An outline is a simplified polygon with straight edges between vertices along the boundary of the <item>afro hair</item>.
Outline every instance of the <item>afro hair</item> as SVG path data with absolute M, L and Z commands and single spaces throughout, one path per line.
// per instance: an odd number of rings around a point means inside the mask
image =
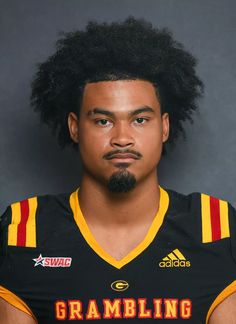
M 137 19 L 129 16 L 124 22 L 101 23 L 90 21 L 84 30 L 75 31 L 63 34 L 56 44 L 56 52 L 44 62 L 38 65 L 38 69 L 32 84 L 31 104 L 40 115 L 41 121 L 47 124 L 56 135 L 61 148 L 70 145 L 77 147 L 70 137 L 67 122 L 67 118 L 70 110 L 78 114 L 85 84 L 90 82 L 138 79 L 150 81 L 155 87 L 161 106 L 162 113 L 168 112 L 171 124 L 169 142 L 174 143 L 180 134 L 184 134 L 183 122 L 187 120 L 192 121 L 192 113 L 197 110 L 197 99 L 203 94 L 203 84 L 196 74 L 196 59 L 184 49 L 182 45 L 174 40 L 169 30 L 154 28 L 152 24 L 142 19 Z

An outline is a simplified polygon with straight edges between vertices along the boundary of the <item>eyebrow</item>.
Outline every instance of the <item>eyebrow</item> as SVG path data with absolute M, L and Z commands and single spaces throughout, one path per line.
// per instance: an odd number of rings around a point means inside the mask
M 90 116 L 100 114 L 110 116 L 110 117 L 114 117 L 115 115 L 114 113 L 110 111 L 103 108 L 93 108 L 87 112 L 87 116 Z M 139 108 L 128 112 L 131 117 L 139 114 L 145 112 L 149 112 L 154 113 L 154 109 L 148 106 L 144 106 Z

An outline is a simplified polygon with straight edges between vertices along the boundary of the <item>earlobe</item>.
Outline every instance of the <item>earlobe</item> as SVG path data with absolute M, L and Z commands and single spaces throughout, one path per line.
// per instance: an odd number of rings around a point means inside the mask
M 169 121 L 169 115 L 168 113 L 164 113 L 162 116 L 162 139 L 163 143 L 167 141 L 169 136 L 169 126 L 170 128 Z
M 72 112 L 70 112 L 68 116 L 68 126 L 70 134 L 71 139 L 76 143 L 80 142 L 79 141 L 79 131 L 78 118 L 76 114 Z

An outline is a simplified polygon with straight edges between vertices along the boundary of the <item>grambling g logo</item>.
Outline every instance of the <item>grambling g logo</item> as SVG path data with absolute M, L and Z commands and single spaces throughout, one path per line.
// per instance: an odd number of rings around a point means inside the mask
M 129 287 L 129 285 L 127 281 L 123 280 L 117 280 L 115 281 L 111 284 L 111 288 L 116 291 L 124 291 L 128 289 Z

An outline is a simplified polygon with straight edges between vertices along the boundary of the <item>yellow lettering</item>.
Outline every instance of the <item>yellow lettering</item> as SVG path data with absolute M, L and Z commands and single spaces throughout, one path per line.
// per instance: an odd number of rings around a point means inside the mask
M 97 300 L 90 300 L 88 306 L 86 315 L 86 319 L 99 319 L 101 318 L 101 314 L 99 313 L 98 308 L 96 301 Z
M 191 317 L 192 313 L 192 305 L 191 300 L 187 299 L 182 299 L 184 300 L 180 301 L 180 317 L 184 319 L 187 319 Z
M 147 302 L 146 298 L 140 298 L 138 299 L 139 309 L 139 313 L 138 317 L 141 318 L 151 318 L 151 311 L 150 309 L 146 309 L 146 306 Z
M 162 317 L 162 312 L 161 307 L 162 303 L 162 299 L 153 299 L 154 309 L 154 318 L 157 319 L 161 319 Z
M 177 313 L 178 299 L 164 299 L 165 311 L 164 318 L 167 319 L 176 319 L 177 317 Z
M 114 299 L 113 302 L 109 299 L 103 299 L 104 313 L 103 315 L 104 319 L 117 318 L 122 318 L 121 309 L 121 299 Z
M 67 316 L 67 306 L 65 302 L 63 301 L 56 301 L 55 306 L 55 315 L 56 319 L 61 320 L 65 320 Z
M 83 315 L 81 314 L 82 310 L 82 305 L 81 301 L 77 300 L 70 300 L 68 301 L 69 309 L 69 320 L 81 320 L 83 319 Z
M 124 310 L 123 317 L 126 318 L 134 318 L 136 315 L 136 301 L 134 299 L 128 298 L 124 298 L 126 299 L 123 299 Z

